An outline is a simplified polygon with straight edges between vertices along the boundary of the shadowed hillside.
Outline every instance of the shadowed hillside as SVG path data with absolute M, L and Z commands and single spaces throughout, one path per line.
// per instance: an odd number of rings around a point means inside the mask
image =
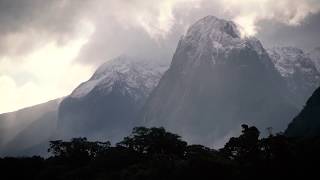
M 301 137 L 301 136 L 305 137 L 320 136 L 320 88 L 318 88 L 309 99 L 306 104 L 302 111 L 294 119 L 289 125 L 285 133 L 289 136 L 294 137 Z

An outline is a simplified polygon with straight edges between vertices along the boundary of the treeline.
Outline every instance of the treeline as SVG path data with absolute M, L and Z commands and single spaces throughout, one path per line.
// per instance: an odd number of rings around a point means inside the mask
M 75 138 L 68 142 L 59 140 L 50 142 L 50 146 L 48 151 L 53 155 L 46 159 L 39 157 L 13 158 L 1 158 L 0 163 L 1 179 L 24 179 L 28 180 L 37 179 L 43 179 L 80 180 L 84 179 L 97 180 L 103 179 L 122 180 L 147 180 L 218 179 L 286 179 L 290 178 L 295 179 L 299 179 L 313 177 L 317 179 L 320 160 L 320 138 L 288 138 L 281 134 L 271 135 L 266 138 L 259 138 L 259 130 L 254 127 L 250 127 L 246 125 L 242 125 L 242 134 L 238 137 L 231 138 L 222 149 L 216 150 L 200 145 L 189 145 L 178 135 L 168 132 L 163 128 L 152 128 L 138 127 L 134 128 L 132 134 L 113 146 L 108 142 L 91 142 L 84 138 Z

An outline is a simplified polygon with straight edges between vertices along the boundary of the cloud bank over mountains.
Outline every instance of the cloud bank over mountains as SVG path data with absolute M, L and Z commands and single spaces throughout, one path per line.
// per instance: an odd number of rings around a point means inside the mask
M 298 27 L 305 27 L 312 32 L 317 32 L 320 25 L 315 19 L 310 18 L 319 14 L 320 8 L 320 2 L 316 0 L 284 0 L 280 1 L 270 0 L 167 0 L 160 1 L 156 0 L 116 0 L 100 1 L 96 0 L 86 1 L 68 0 L 52 1 L 30 0 L 21 1 L 15 0 L 0 0 L 0 97 L 0 113 L 11 111 L 69 94 L 79 83 L 87 80 L 98 65 L 105 61 L 121 54 L 128 54 L 166 61 L 170 61 L 178 40 L 188 27 L 198 19 L 210 14 L 235 21 L 242 29 L 242 34 L 247 36 L 256 35 L 263 37 L 262 41 L 270 44 L 281 42 L 281 33 L 291 31 L 292 40 L 285 37 L 289 44 L 294 44 L 300 41 L 297 34 L 308 39 L 308 35 L 302 34 L 307 30 Z M 278 28 L 280 33 L 273 32 L 274 39 L 268 40 L 273 28 Z M 312 37 L 312 44 L 320 44 L 320 39 Z M 294 31 L 289 28 L 299 29 Z M 269 28 L 264 28 L 267 24 Z

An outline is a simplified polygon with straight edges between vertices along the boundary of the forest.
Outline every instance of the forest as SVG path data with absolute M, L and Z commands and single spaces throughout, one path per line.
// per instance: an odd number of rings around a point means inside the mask
M 84 179 L 97 180 L 107 179 L 118 180 L 147 180 L 212 179 L 285 179 L 289 178 L 293 179 L 313 177 L 317 177 L 320 158 L 320 138 L 315 137 L 303 138 L 290 138 L 280 133 L 261 138 L 259 130 L 255 127 L 243 124 L 240 137 L 233 137 L 220 149 L 214 149 L 200 145 L 190 145 L 178 135 L 167 131 L 163 127 L 157 128 L 135 127 L 132 133 L 121 141 L 112 146 L 109 141 L 103 142 L 92 142 L 84 138 L 74 138 L 69 141 L 56 140 L 51 141 L 47 151 L 52 155 L 47 158 L 37 156 L 29 157 L 5 157 L 0 159 L 1 176 L 5 179 L 25 179 L 30 180 L 35 179 L 80 180 Z

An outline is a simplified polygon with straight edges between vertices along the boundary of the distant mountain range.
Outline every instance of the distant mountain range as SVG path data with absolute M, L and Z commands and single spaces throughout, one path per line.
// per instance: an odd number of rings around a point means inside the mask
M 276 68 L 280 73 L 285 80 L 289 90 L 291 94 L 292 92 L 291 98 L 296 105 L 300 108 L 306 101 L 310 96 L 315 89 L 320 86 L 320 71 L 318 71 L 316 66 L 314 62 L 309 55 L 305 53 L 300 49 L 293 47 L 279 47 L 268 50 L 269 55 L 274 63 Z
M 0 115 L 0 155 L 19 155 L 46 154 L 47 142 L 51 139 L 66 139 L 85 136 L 93 140 L 103 140 L 107 139 L 115 142 L 129 133 L 133 126 L 163 126 L 170 131 L 180 134 L 191 143 L 198 143 L 208 145 L 218 145 L 224 142 L 237 131 L 243 122 L 264 129 L 272 126 L 275 132 L 283 131 L 302 108 L 308 98 L 316 88 L 320 86 L 320 47 L 306 53 L 296 47 L 277 47 L 266 50 L 257 38 L 252 37 L 248 38 L 242 38 L 236 25 L 232 22 L 211 16 L 207 16 L 193 24 L 179 42 L 171 63 L 138 57 L 122 56 L 108 61 L 97 69 L 91 78 L 77 87 L 69 96 L 15 112 Z M 291 134 L 292 128 L 304 121 L 297 117 L 285 133 Z

